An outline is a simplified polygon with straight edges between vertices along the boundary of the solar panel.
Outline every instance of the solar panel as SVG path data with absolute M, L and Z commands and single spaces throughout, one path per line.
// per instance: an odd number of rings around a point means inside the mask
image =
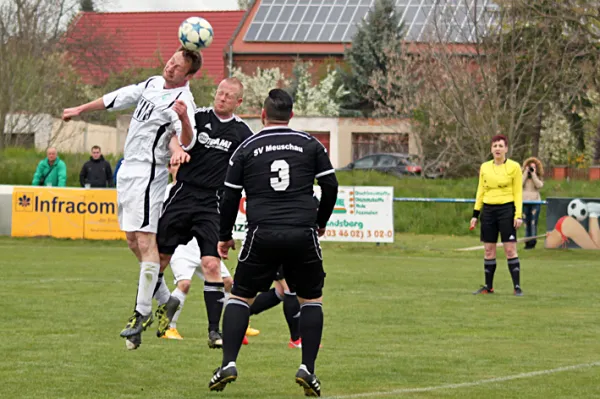
M 363 21 L 373 7 L 376 0 L 261 0 L 243 40 L 253 42 L 351 42 L 359 24 Z M 416 42 L 430 41 L 473 42 L 478 34 L 485 33 L 494 22 L 496 6 L 491 0 L 396 0 L 396 7 L 406 28 L 406 40 Z

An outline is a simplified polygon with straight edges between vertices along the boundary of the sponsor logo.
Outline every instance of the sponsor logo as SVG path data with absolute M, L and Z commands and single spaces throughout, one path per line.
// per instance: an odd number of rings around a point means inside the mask
M 202 132 L 198 134 L 197 140 L 200 144 L 205 146 L 207 148 L 213 148 L 218 149 L 224 151 L 228 151 L 232 143 L 228 140 L 216 138 L 211 138 L 206 132 Z
M 32 195 L 29 193 L 23 193 L 16 198 L 15 211 L 20 212 L 58 213 L 77 214 L 107 214 L 112 215 L 116 214 L 116 204 L 113 202 L 91 202 L 63 200 L 56 196 L 51 199 L 45 200 L 41 199 L 36 195 Z

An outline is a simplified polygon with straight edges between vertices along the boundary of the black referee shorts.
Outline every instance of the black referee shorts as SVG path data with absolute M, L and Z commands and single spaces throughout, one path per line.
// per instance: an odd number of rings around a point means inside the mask
M 515 206 L 513 202 L 504 204 L 494 205 L 484 204 L 481 214 L 481 241 L 485 243 L 497 243 L 499 234 L 501 238 L 501 242 L 516 242 L 517 238 L 516 230 L 514 226 Z
M 202 256 L 210 256 L 219 257 L 217 249 L 220 219 L 218 209 L 218 199 L 216 191 L 199 190 L 180 182 L 171 188 L 169 198 L 164 202 L 162 215 L 158 222 L 157 242 L 159 253 L 173 255 L 177 246 L 187 244 L 194 236 L 197 240 Z
M 315 299 L 321 297 L 326 274 L 323 269 L 321 249 L 316 231 L 310 228 L 284 229 L 277 229 L 250 227 L 239 254 L 238 263 L 235 273 L 233 286 L 231 294 L 245 298 L 254 298 L 258 292 L 268 291 L 273 281 L 277 279 L 278 270 L 281 266 L 288 286 L 291 292 L 296 292 L 297 296 L 306 299 Z

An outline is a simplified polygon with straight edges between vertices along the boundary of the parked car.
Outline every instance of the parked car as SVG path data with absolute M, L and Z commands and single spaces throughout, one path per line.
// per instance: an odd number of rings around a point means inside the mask
M 421 174 L 422 168 L 412 160 L 408 154 L 396 153 L 381 153 L 379 154 L 373 154 L 360 158 L 344 167 L 337 169 L 341 171 L 360 170 L 373 170 L 394 175 L 399 177 L 404 176 L 417 176 Z

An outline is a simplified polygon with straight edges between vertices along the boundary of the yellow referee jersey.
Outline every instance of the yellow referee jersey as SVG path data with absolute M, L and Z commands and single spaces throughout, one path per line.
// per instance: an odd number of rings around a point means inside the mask
M 483 204 L 496 205 L 514 202 L 516 210 L 515 213 L 515 218 L 522 218 L 522 173 L 520 165 L 512 160 L 508 159 L 501 165 L 496 165 L 493 160 L 483 163 L 480 168 L 479 181 L 476 197 L 476 201 L 474 209 L 479 212 L 482 208 Z

